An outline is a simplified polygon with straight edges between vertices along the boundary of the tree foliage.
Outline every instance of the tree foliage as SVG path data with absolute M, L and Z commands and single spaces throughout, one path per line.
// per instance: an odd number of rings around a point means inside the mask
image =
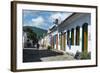
M 37 41 L 37 35 L 31 28 L 27 28 L 22 30 L 27 33 L 27 35 L 28 39 L 32 40 Z

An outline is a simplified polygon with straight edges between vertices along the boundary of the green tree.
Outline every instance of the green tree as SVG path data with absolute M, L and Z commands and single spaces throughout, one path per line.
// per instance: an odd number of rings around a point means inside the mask
M 22 30 L 27 33 L 27 35 L 28 39 L 33 40 L 36 42 L 37 42 L 37 34 L 30 28 L 28 27 Z

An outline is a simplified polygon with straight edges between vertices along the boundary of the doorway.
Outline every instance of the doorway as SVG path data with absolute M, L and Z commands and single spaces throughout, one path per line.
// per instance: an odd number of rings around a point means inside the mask
M 82 52 L 88 52 L 88 47 L 87 49 L 88 45 L 88 24 L 86 22 L 84 25 L 83 23 L 82 30 Z

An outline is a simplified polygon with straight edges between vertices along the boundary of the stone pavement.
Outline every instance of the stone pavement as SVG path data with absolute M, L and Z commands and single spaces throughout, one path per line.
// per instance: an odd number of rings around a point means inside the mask
M 74 57 L 71 55 L 67 53 L 64 53 L 60 51 L 56 50 L 51 50 L 41 49 L 43 50 L 34 49 L 30 48 L 32 49 L 23 49 L 23 62 L 37 62 L 50 61 L 55 61 L 68 60 L 74 60 Z

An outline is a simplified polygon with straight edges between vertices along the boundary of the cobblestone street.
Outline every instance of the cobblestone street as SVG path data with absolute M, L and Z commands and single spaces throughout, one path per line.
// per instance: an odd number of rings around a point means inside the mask
M 75 58 L 73 56 L 66 53 L 60 52 L 62 51 L 54 50 L 48 50 L 44 49 L 40 50 L 34 49 L 24 49 L 23 52 L 23 62 L 37 62 L 50 61 L 59 61 L 68 60 L 72 60 Z

